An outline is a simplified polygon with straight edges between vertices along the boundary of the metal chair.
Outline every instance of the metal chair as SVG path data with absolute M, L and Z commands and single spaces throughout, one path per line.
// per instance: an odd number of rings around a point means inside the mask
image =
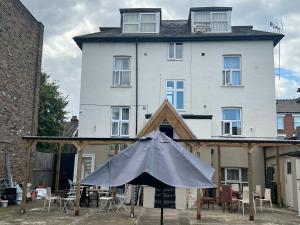
M 61 197 L 57 196 L 52 196 L 51 189 L 51 187 L 47 187 L 47 193 L 44 203 L 44 208 L 46 208 L 46 203 L 48 199 L 48 205 L 47 209 L 49 213 L 51 206 L 51 202 L 57 200 L 59 200 L 60 206 L 60 210 L 61 208 Z

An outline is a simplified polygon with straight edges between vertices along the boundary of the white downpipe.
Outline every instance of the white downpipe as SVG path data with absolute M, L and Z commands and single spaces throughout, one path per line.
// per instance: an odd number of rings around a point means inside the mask
M 298 216 L 300 216 L 300 158 L 296 158 L 296 173 L 297 189 L 298 205 Z

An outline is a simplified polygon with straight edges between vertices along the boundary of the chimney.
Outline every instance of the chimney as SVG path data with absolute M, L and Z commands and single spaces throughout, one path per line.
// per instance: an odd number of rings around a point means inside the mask
M 71 120 L 70 120 L 72 124 L 78 124 L 78 120 L 77 116 L 72 116 Z

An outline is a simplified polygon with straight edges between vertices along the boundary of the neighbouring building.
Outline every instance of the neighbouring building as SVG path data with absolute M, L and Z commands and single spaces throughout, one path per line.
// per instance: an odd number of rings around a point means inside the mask
M 134 8 L 120 9 L 120 27 L 101 27 L 99 32 L 75 37 L 74 40 L 82 51 L 82 62 L 79 137 L 135 137 L 143 132 L 155 129 L 163 131 L 170 137 L 209 138 L 215 137 L 250 138 L 268 137 L 272 138 L 277 137 L 273 49 L 284 35 L 256 30 L 251 26 L 232 26 L 231 19 L 232 7 L 197 7 L 191 8 L 186 20 L 163 20 L 163 11 L 159 8 Z M 222 147 L 222 183 L 238 183 L 241 187 L 247 184 L 247 153 L 239 148 Z M 87 146 L 83 156 L 82 177 L 86 176 L 112 155 L 126 147 L 122 145 L 110 146 Z M 253 151 L 253 162 L 254 184 L 264 184 L 265 178 L 263 149 L 259 147 Z M 199 157 L 213 166 L 217 165 L 216 148 L 204 147 L 201 151 L 190 149 Z M 187 204 L 187 190 L 177 189 L 173 192 L 177 199 L 170 203 L 170 207 L 185 208 Z M 157 196 L 154 190 L 148 190 L 145 205 L 154 208 Z M 161 124 L 155 124 L 159 117 L 165 118 Z
M 34 17 L 24 6 L 19 0 L 6 0 L 0 2 L 0 74 L 0 100 L 1 104 L 0 111 L 0 179 L 5 177 L 6 173 L 5 162 L 5 156 L 8 155 L 11 163 L 11 170 L 13 181 L 22 182 L 24 179 L 24 172 L 26 161 L 24 157 L 27 153 L 25 150 L 25 143 L 21 137 L 27 135 L 36 135 L 37 128 L 39 91 L 43 38 L 43 24 L 37 21 Z
M 278 136 L 281 136 L 289 138 L 293 136 L 297 127 L 300 126 L 300 98 L 295 98 L 297 99 L 280 99 L 276 100 L 277 116 L 277 126 Z

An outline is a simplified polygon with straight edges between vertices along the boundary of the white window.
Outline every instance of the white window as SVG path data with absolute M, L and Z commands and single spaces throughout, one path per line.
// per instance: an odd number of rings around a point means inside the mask
M 217 12 L 202 11 L 198 12 L 194 12 L 193 25 L 193 32 L 228 32 L 231 30 L 230 25 L 230 13 L 228 12 Z
M 81 172 L 81 179 L 85 178 L 86 177 L 91 174 L 94 170 L 95 156 L 94 154 L 84 154 L 82 155 Z M 75 157 L 73 181 L 76 181 L 77 171 L 77 164 L 78 156 L 76 153 Z
M 295 129 L 300 126 L 300 116 L 294 116 L 294 127 Z
M 181 60 L 183 57 L 183 44 L 181 43 L 171 43 L 169 44 L 168 59 L 171 60 Z
M 284 116 L 277 116 L 277 129 L 284 129 Z
M 156 13 L 124 13 L 123 16 L 123 32 L 126 33 L 157 33 L 158 31 L 158 14 Z
M 184 110 L 184 81 L 182 80 L 167 80 L 166 83 L 166 90 L 167 98 L 172 105 L 178 110 Z
M 117 154 L 122 151 L 129 146 L 127 145 L 129 144 L 111 144 L 110 147 L 109 151 L 109 155 L 112 156 Z
M 116 86 L 126 86 L 130 85 L 131 67 L 130 62 L 131 64 L 131 57 L 125 57 L 121 56 L 120 58 L 119 56 L 113 58 L 113 85 Z
M 227 184 L 238 184 L 241 191 L 242 189 L 242 187 L 248 183 L 248 169 L 246 168 L 222 168 L 221 173 L 221 177 L 222 183 Z
M 241 109 L 239 108 L 223 108 L 222 111 L 222 135 L 241 135 Z
M 233 85 L 231 86 L 237 85 L 241 85 L 241 56 L 235 55 L 231 55 L 229 56 L 224 56 L 224 60 L 223 77 L 223 85 L 228 85 L 226 86 Z
M 112 107 L 112 119 L 111 136 L 114 137 L 128 137 L 129 135 L 129 107 Z

